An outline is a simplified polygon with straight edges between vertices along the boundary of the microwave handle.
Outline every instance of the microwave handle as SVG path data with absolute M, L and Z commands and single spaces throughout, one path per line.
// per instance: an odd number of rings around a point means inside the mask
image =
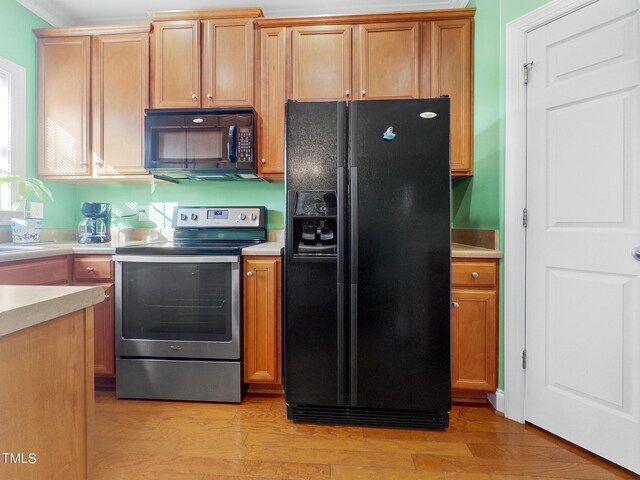
M 228 158 L 230 162 L 237 162 L 237 130 L 236 126 L 229 126 L 228 133 L 228 143 L 227 147 L 228 153 Z

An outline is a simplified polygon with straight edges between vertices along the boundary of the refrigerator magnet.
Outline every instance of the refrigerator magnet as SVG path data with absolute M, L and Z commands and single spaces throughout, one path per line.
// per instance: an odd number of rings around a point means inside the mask
M 383 135 L 383 139 L 390 141 L 394 139 L 396 135 L 393 132 L 393 127 L 388 127 L 388 128 L 386 131 Z

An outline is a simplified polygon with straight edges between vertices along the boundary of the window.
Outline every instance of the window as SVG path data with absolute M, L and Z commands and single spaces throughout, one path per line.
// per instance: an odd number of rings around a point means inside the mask
M 0 173 L 4 174 L 25 175 L 26 159 L 26 72 L 24 68 L 5 59 L 0 56 Z M 12 201 L 13 193 L 9 185 L 2 185 L 0 189 L 0 224 L 8 224 L 10 218 L 14 215 L 12 211 Z

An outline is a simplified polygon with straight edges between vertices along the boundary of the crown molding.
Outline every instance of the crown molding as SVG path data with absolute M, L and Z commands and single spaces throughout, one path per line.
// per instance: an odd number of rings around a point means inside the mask
M 380 5 L 360 5 L 356 6 L 343 4 L 324 7 L 312 7 L 307 4 L 299 7 L 294 2 L 290 2 L 291 7 L 270 8 L 266 5 L 262 7 L 266 17 L 281 17 L 327 15 L 341 15 L 394 12 L 451 9 L 465 8 L 469 0 L 425 0 L 407 1 L 400 3 L 396 3 L 392 0 L 388 0 Z M 17 0 L 17 2 L 55 27 L 60 27 L 78 25 L 107 24 L 139 22 L 145 22 L 149 20 L 146 12 L 133 12 L 128 15 L 121 15 L 113 11 L 114 15 L 97 17 L 84 14 L 78 14 L 66 9 L 62 9 L 57 1 L 27 0 Z
M 52 9 L 53 4 L 49 3 L 46 6 L 33 0 L 15 0 L 20 4 L 47 22 L 54 27 L 60 27 L 74 24 L 74 18 L 67 15 L 63 12 Z

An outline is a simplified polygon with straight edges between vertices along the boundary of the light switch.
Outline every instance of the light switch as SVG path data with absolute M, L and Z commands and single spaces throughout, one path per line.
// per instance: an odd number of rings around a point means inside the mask
M 30 205 L 30 218 L 34 218 L 41 219 L 44 217 L 44 204 L 40 202 L 31 202 Z

